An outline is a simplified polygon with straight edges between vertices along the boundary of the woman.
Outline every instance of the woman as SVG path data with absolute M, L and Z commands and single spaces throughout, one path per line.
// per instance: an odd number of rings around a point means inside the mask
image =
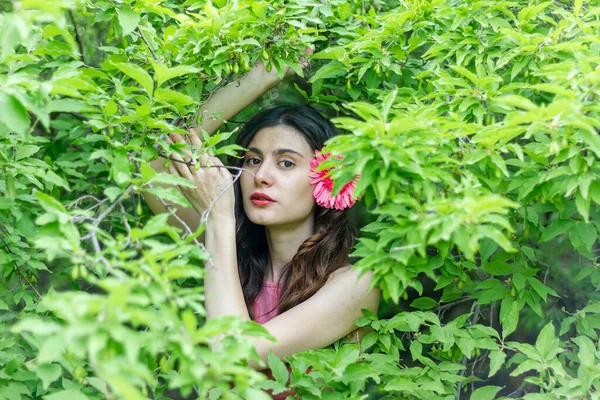
M 313 194 L 315 186 L 311 181 L 311 162 L 315 167 L 315 151 L 321 149 L 325 141 L 337 133 L 335 127 L 312 108 L 305 106 L 281 106 L 265 110 L 247 122 L 236 142 L 249 150 L 237 167 L 245 168 L 235 186 L 231 174 L 217 158 L 202 154 L 198 162 L 222 168 L 189 168 L 177 154 L 172 156 L 180 162 L 170 163 L 169 172 L 186 178 L 195 183 L 196 189 L 179 188 L 193 206 L 193 210 L 178 210 L 179 217 L 194 228 L 198 225 L 199 215 L 211 205 L 205 232 L 205 245 L 213 260 L 206 268 L 205 287 L 205 303 L 208 319 L 220 316 L 233 315 L 259 322 L 277 339 L 276 343 L 263 339 L 253 340 L 259 355 L 265 363 L 270 350 L 281 358 L 303 350 L 323 348 L 344 337 L 360 340 L 361 333 L 353 323 L 362 316 L 361 308 L 377 312 L 381 291 L 369 288 L 371 274 L 365 274 L 360 279 L 347 260 L 352 240 L 345 211 L 320 206 Z M 213 97 L 203 110 L 220 111 L 214 106 L 228 104 L 241 109 L 275 84 L 278 80 L 259 63 L 250 73 L 243 77 L 238 88 L 227 87 Z M 164 211 L 155 200 L 149 199 L 154 212 Z M 188 136 L 195 147 L 201 144 L 196 134 Z M 222 107 L 224 117 L 231 118 L 231 108 Z M 171 141 L 185 141 L 180 135 L 171 135 Z M 256 362 L 249 360 L 251 367 L 261 369 Z M 205 119 L 203 129 L 211 124 L 211 119 Z M 160 170 L 158 161 L 153 167 Z

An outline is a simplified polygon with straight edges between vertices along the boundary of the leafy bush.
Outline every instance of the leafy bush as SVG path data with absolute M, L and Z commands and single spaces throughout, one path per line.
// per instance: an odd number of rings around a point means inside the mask
M 600 79 L 600 8 L 596 2 L 452 1 L 221 1 L 106 0 L 86 3 L 74 0 L 18 0 L 2 4 L 0 66 L 0 266 L 0 399 L 171 398 L 180 394 L 214 398 L 269 399 L 261 389 L 281 390 L 289 375 L 281 359 L 268 358 L 276 382 L 245 366 L 245 360 L 257 356 L 243 335 L 270 336 L 260 325 L 231 318 L 203 320 L 203 267 L 208 255 L 198 239 L 203 230 L 183 232 L 167 224 L 167 214 L 153 216 L 140 200 L 143 191 L 179 205 L 188 205 L 179 192 L 155 186 L 175 178 L 152 171 L 148 162 L 172 151 L 163 136 L 195 124 L 197 107 L 262 59 L 282 77 L 286 64 L 301 74 L 296 54 L 309 45 L 317 49 L 311 58 L 310 91 L 293 86 L 309 104 L 334 111 L 334 122 L 349 133 L 331 140 L 327 149 L 345 156 L 346 168 L 335 170 L 336 189 L 361 172 L 357 192 L 364 200 L 369 218 L 353 254 L 357 270 L 374 270 L 373 284 L 381 288 L 388 303 L 380 316 L 366 311 L 356 325 L 372 327 L 359 345 L 335 343 L 330 348 L 299 353 L 287 358 L 292 370 L 290 385 L 299 398 L 358 399 L 377 392 L 391 398 L 457 398 L 469 390 L 472 400 L 502 396 L 528 399 L 599 398 L 598 330 L 600 326 L 598 243 L 600 188 L 599 85 Z M 207 147 L 216 154 L 232 154 L 227 134 L 214 136 Z M 226 333 L 220 352 L 210 351 L 211 340 Z M 505 384 L 508 375 L 520 378 Z

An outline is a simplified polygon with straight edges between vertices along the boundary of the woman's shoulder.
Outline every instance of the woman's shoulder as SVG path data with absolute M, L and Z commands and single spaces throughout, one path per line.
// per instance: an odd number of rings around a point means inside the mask
M 366 277 L 369 281 L 372 275 L 372 271 L 367 271 L 359 279 L 360 271 L 356 269 L 353 269 L 353 265 L 350 263 L 346 263 L 344 266 L 339 268 L 332 273 L 327 281 L 330 282 L 336 280 L 345 280 L 356 281 L 364 279 Z

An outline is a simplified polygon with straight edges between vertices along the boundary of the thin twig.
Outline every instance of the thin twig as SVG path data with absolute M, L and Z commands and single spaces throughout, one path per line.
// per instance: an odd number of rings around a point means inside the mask
M 131 228 L 126 218 L 125 217 L 126 212 L 123 205 L 121 203 L 120 206 L 122 213 L 122 217 L 123 215 L 122 221 L 124 225 L 125 226 L 127 231 L 130 232 L 131 230 Z
M 101 222 L 119 205 L 120 205 L 124 198 L 130 194 L 133 190 L 133 185 L 130 185 L 108 208 L 97 217 L 96 217 L 92 223 L 93 228 L 88 234 L 82 237 L 82 241 L 83 240 L 91 239 L 93 248 L 96 253 L 100 253 L 101 250 L 97 236 L 97 229 Z M 104 260 L 105 265 L 107 260 Z
M 68 10 L 68 12 L 71 22 L 73 25 L 75 33 L 76 40 L 78 44 L 78 46 L 80 53 L 80 60 L 85 63 L 84 50 L 82 39 L 78 31 L 78 27 L 75 20 L 72 10 Z
M 434 309 L 433 311 L 437 312 L 439 318 L 442 318 L 443 315 L 447 309 L 452 307 L 458 304 L 473 300 L 475 300 L 475 299 L 467 297 L 463 297 L 455 301 L 440 306 Z
M 208 220 L 209 215 L 212 208 L 218 199 L 231 188 L 240 177 L 242 172 L 243 172 L 243 169 L 239 171 L 238 172 L 230 184 L 211 202 L 207 208 L 202 214 L 201 219 L 205 224 Z
M 124 247 L 128 247 L 131 242 L 131 235 L 130 237 L 131 228 L 127 220 L 126 213 L 126 211 L 123 205 L 124 204 L 119 204 L 119 206 L 121 210 L 121 219 L 128 233 L 126 241 L 124 245 Z
M 184 228 L 185 232 L 184 238 L 188 235 L 193 235 L 193 232 L 186 222 L 181 219 L 173 209 L 173 205 L 166 203 L 163 199 L 158 196 L 156 196 L 157 200 L 159 200 L 162 204 L 170 213 L 181 225 Z M 202 244 L 196 240 L 198 239 L 193 239 L 193 243 L 197 245 L 201 245 Z M 147 186 L 151 189 L 155 188 L 153 187 L 155 186 L 150 183 L 146 183 Z
M 129 185 L 131 186 L 128 186 L 124 193 L 123 193 L 116 199 L 114 203 L 109 206 L 104 212 L 97 217 L 93 224 L 95 226 L 99 226 L 100 223 L 122 202 L 124 198 L 133 192 L 133 185 Z
M 159 59 L 155 52 L 153 48 L 147 40 L 144 35 L 139 25 L 138 24 L 137 31 L 138 29 L 138 34 L 144 42 L 148 48 L 152 55 L 155 61 L 159 62 Z
M 473 303 L 472 308 L 471 306 L 470 314 L 472 314 L 471 323 L 472 324 L 476 324 L 479 318 L 481 305 L 477 303 Z M 457 385 L 457 391 L 456 400 L 460 400 L 461 389 L 462 387 L 462 383 L 460 380 Z M 467 361 L 467 356 L 465 355 L 462 360 L 460 364 L 464 367 L 466 365 Z M 459 375 L 462 376 L 464 375 L 465 369 L 464 369 L 460 371 Z
M 102 204 L 108 200 L 107 198 L 101 200 L 96 197 L 92 195 L 85 195 L 81 197 L 68 204 L 66 207 L 68 209 L 76 205 L 78 205 L 83 201 L 88 199 L 92 199 L 96 201 L 98 204 L 96 205 L 98 205 Z
M 231 169 L 243 172 L 248 172 L 254 176 L 255 174 L 250 170 L 245 168 L 230 166 L 209 165 L 209 166 L 200 165 L 199 168 L 220 168 Z M 161 155 L 158 156 L 160 156 L 171 161 L 186 165 L 190 168 L 197 166 L 196 165 L 196 164 L 190 161 L 184 161 L 175 159 Z
M 80 113 L 74 112 L 66 112 L 64 113 L 72 116 L 80 120 L 84 121 L 88 121 L 90 119 L 84 115 Z
M 38 297 L 38 301 L 42 297 L 38 290 L 34 287 L 32 283 L 28 280 L 19 268 L 15 264 L 15 268 L 17 272 L 21 277 L 33 290 L 37 295 Z M 0 236 L 0 239 L 3 243 L 9 253 L 14 254 L 14 253 L 10 247 L 6 242 L 3 237 Z
M 546 269 L 546 271 L 544 277 L 543 284 L 546 285 L 546 283 L 548 275 L 550 269 L 550 265 L 548 265 Z

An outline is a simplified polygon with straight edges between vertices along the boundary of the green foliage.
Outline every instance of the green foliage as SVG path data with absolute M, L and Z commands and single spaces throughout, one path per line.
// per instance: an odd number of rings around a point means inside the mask
M 319 2 L 107 0 L 86 3 L 76 0 L 19 0 L 5 6 L 0 18 L 0 243 L 0 399 L 170 398 L 175 390 L 203 398 L 268 398 L 262 390 L 284 391 L 288 378 L 294 393 L 304 399 L 360 399 L 373 392 L 418 399 L 454 398 L 466 389 L 474 400 L 511 394 L 525 399 L 598 398 L 598 330 L 600 326 L 598 247 L 600 189 L 599 38 L 598 2 L 463 1 Z M 355 324 L 372 328 L 360 344 L 337 344 L 287 357 L 291 372 L 272 353 L 267 360 L 275 381 L 247 367 L 246 360 L 257 357 L 244 335 L 271 337 L 260 325 L 231 318 L 204 320 L 203 291 L 205 248 L 196 240 L 203 230 L 185 232 L 167 225 L 167 215 L 152 216 L 140 201 L 142 192 L 185 206 L 188 202 L 179 192 L 155 186 L 165 182 L 188 184 L 150 169 L 149 162 L 179 148 L 166 142 L 164 133 L 180 132 L 195 122 L 197 106 L 262 59 L 283 78 L 286 64 L 302 75 L 296 55 L 309 44 L 317 50 L 311 58 L 310 92 L 295 87 L 307 102 L 336 110 L 335 124 L 349 133 L 332 139 L 327 148 L 345 159 L 330 158 L 325 165 L 346 164 L 333 172 L 336 191 L 360 172 L 356 189 L 374 220 L 365 227 L 353 254 L 357 270 L 375 272 L 372 280 L 395 311 L 382 319 L 367 310 Z M 204 143 L 213 154 L 234 154 L 238 147 L 224 144 L 233 133 L 223 131 Z M 505 388 L 493 379 L 509 375 L 523 378 L 520 388 Z M 212 342 L 226 334 L 217 352 Z

